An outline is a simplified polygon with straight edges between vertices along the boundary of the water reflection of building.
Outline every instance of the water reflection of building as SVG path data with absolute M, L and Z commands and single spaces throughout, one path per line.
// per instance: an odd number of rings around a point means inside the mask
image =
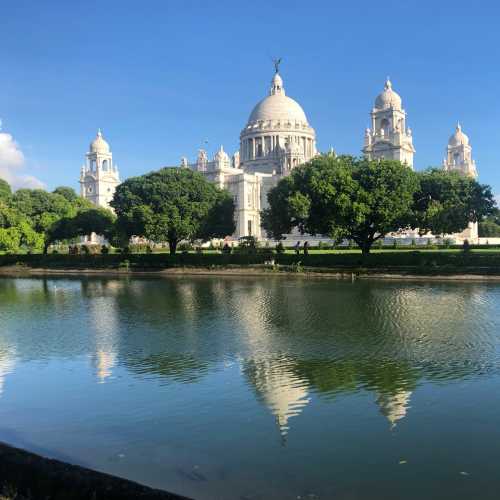
M 253 361 L 245 365 L 244 371 L 248 378 L 252 383 L 260 399 L 269 409 L 276 419 L 281 435 L 285 438 L 290 428 L 289 423 L 289 419 L 299 415 L 303 409 L 310 401 L 308 394 L 308 384 L 290 370 L 289 362 L 283 359 L 268 359 L 270 360 Z
M 375 395 L 374 410 L 378 409 L 392 427 L 408 416 L 411 395 L 424 375 L 428 379 L 459 378 L 480 367 L 484 370 L 491 358 L 488 322 L 478 322 L 476 317 L 491 317 L 491 303 L 485 302 L 485 286 L 424 285 L 320 283 L 274 279 L 233 278 L 225 279 L 183 277 L 164 281 L 116 281 L 115 289 L 109 284 L 101 290 L 95 285 L 93 291 L 93 329 L 96 340 L 94 361 L 99 378 L 106 381 L 118 361 L 116 355 L 118 344 L 121 363 L 136 373 L 153 373 L 160 377 L 184 383 L 194 383 L 211 371 L 221 369 L 225 360 L 239 360 L 246 380 L 277 425 L 282 435 L 287 435 L 316 392 L 323 401 L 333 402 L 339 396 L 364 391 Z M 108 332 L 117 329 L 115 315 L 120 316 L 121 343 Z M 126 335 L 128 328 L 139 327 L 143 335 Z M 107 306 L 117 309 L 107 313 Z
M 0 396 L 3 394 L 6 376 L 12 372 L 14 368 L 16 363 L 15 350 L 11 349 L 10 351 L 4 350 L 0 350 Z
M 113 369 L 117 362 L 118 326 L 116 299 L 116 287 L 121 288 L 120 281 L 106 281 L 92 282 L 92 285 L 87 283 L 86 293 L 92 295 L 92 299 L 88 302 L 91 321 L 89 325 L 90 329 L 94 336 L 94 351 L 92 355 L 92 362 L 97 376 L 100 383 L 104 383 L 112 374 Z M 90 285 L 92 290 L 88 290 Z
M 391 425 L 391 428 L 394 428 L 400 420 L 406 417 L 412 392 L 410 391 L 403 390 L 393 393 L 380 393 L 375 401 L 379 407 L 381 413 L 387 418 Z
M 238 308 L 238 316 L 245 345 L 245 355 L 246 361 L 243 362 L 243 371 L 255 390 L 258 397 L 275 417 L 281 435 L 285 437 L 290 429 L 290 418 L 297 416 L 301 413 L 306 405 L 310 402 L 308 384 L 294 369 L 294 359 L 286 355 L 272 357 L 276 351 L 286 353 L 289 347 L 286 343 L 281 343 L 281 339 L 275 335 L 276 332 L 272 320 L 272 310 L 268 309 L 276 298 L 273 292 L 276 284 L 270 288 L 268 283 L 254 282 L 248 284 L 247 291 L 248 300 L 242 301 L 237 297 L 231 296 L 232 308 Z

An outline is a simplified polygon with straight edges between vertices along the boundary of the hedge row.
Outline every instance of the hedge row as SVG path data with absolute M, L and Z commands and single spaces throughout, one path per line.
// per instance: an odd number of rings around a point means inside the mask
M 191 253 L 172 256 L 168 254 L 132 254 L 128 255 L 116 254 L 78 255 L 56 254 L 42 255 L 38 254 L 26 255 L 0 255 L 0 266 L 24 265 L 30 267 L 72 269 L 94 268 L 99 269 L 129 268 L 136 269 L 160 269 L 185 266 L 201 267 L 255 265 L 267 263 L 270 257 L 260 253 L 255 255 L 237 254 L 199 254 Z M 484 252 L 461 253 L 412 251 L 385 253 L 374 253 L 365 257 L 357 253 L 335 254 L 311 254 L 307 256 L 290 254 L 282 254 L 271 257 L 277 264 L 291 266 L 299 264 L 310 267 L 351 268 L 362 267 L 366 268 L 431 267 L 464 267 L 496 268 L 500 271 L 500 253 Z

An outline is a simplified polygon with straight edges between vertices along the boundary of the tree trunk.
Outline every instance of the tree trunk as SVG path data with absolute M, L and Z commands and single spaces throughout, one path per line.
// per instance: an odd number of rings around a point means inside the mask
M 177 246 L 178 242 L 177 239 L 173 239 L 173 238 L 168 240 L 169 246 L 170 255 L 175 255 L 176 253 Z
M 362 255 L 365 257 L 369 255 L 371 247 L 373 243 L 372 241 L 363 241 L 361 245 L 360 245 L 361 247 Z

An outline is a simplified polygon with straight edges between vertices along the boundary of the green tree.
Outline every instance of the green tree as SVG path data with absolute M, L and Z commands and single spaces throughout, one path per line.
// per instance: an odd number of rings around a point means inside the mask
M 302 233 L 325 235 L 337 241 L 346 238 L 355 241 L 364 254 L 368 254 L 374 242 L 391 232 L 395 232 L 408 226 L 412 219 L 413 196 L 418 186 L 416 175 L 411 169 L 397 161 L 389 160 L 371 160 L 346 156 L 322 155 L 293 170 L 290 176 L 283 179 L 268 194 L 269 208 L 263 212 L 263 226 L 269 235 L 279 239 L 296 227 Z
M 45 233 L 56 220 L 63 217 L 70 217 L 76 215 L 77 207 L 60 194 L 54 193 L 50 193 L 41 189 L 20 189 L 13 194 L 11 205 L 27 217 L 31 222 L 35 230 L 40 233 Z
M 414 195 L 414 219 L 411 226 L 419 229 L 421 235 L 430 231 L 434 234 L 450 234 L 460 232 L 467 228 L 469 222 L 477 222 L 493 213 L 495 205 L 494 197 L 489 186 L 480 184 L 474 179 L 455 172 L 448 172 L 441 169 L 430 169 L 418 174 L 419 186 Z
M 214 237 L 223 237 L 231 234 L 235 231 L 234 216 L 234 204 L 230 194 L 207 181 L 201 174 L 187 169 L 173 168 L 163 168 L 161 170 L 127 180 L 118 187 L 111 203 L 117 215 L 117 232 L 128 240 L 132 236 L 142 236 L 154 242 L 168 242 L 171 254 L 175 254 L 179 242 L 183 240 L 208 239 Z
M 479 237 L 500 237 L 500 211 L 498 208 L 494 208 L 490 216 L 488 216 L 479 222 Z
M 58 241 L 63 241 L 72 240 L 80 236 L 85 236 L 93 233 L 104 236 L 109 239 L 112 236 L 116 217 L 110 210 L 101 207 L 82 210 L 72 217 L 64 217 L 54 222 L 48 231 L 45 241 L 44 252 L 46 253 L 50 245 Z
M 40 251 L 43 245 L 43 235 L 36 233 L 25 216 L 15 209 L 8 206 L 4 203 L 0 201 L 0 250 L 12 253 L 20 251 L 23 248 L 32 251 Z
M 64 186 L 58 186 L 53 192 L 54 194 L 58 194 L 62 196 L 71 203 L 73 203 L 79 198 L 77 194 L 73 188 Z
M 4 180 L 0 178 L 0 201 L 5 201 L 9 200 L 12 194 L 11 188 L 7 181 Z

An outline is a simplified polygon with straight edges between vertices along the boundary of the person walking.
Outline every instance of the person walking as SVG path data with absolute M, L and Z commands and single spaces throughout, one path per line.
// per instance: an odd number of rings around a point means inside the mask
M 309 255 L 309 245 L 308 241 L 305 241 L 303 248 L 304 251 L 304 255 L 307 256 Z
M 298 241 L 295 246 L 295 251 L 296 255 L 299 255 L 300 253 L 300 243 L 302 242 Z

